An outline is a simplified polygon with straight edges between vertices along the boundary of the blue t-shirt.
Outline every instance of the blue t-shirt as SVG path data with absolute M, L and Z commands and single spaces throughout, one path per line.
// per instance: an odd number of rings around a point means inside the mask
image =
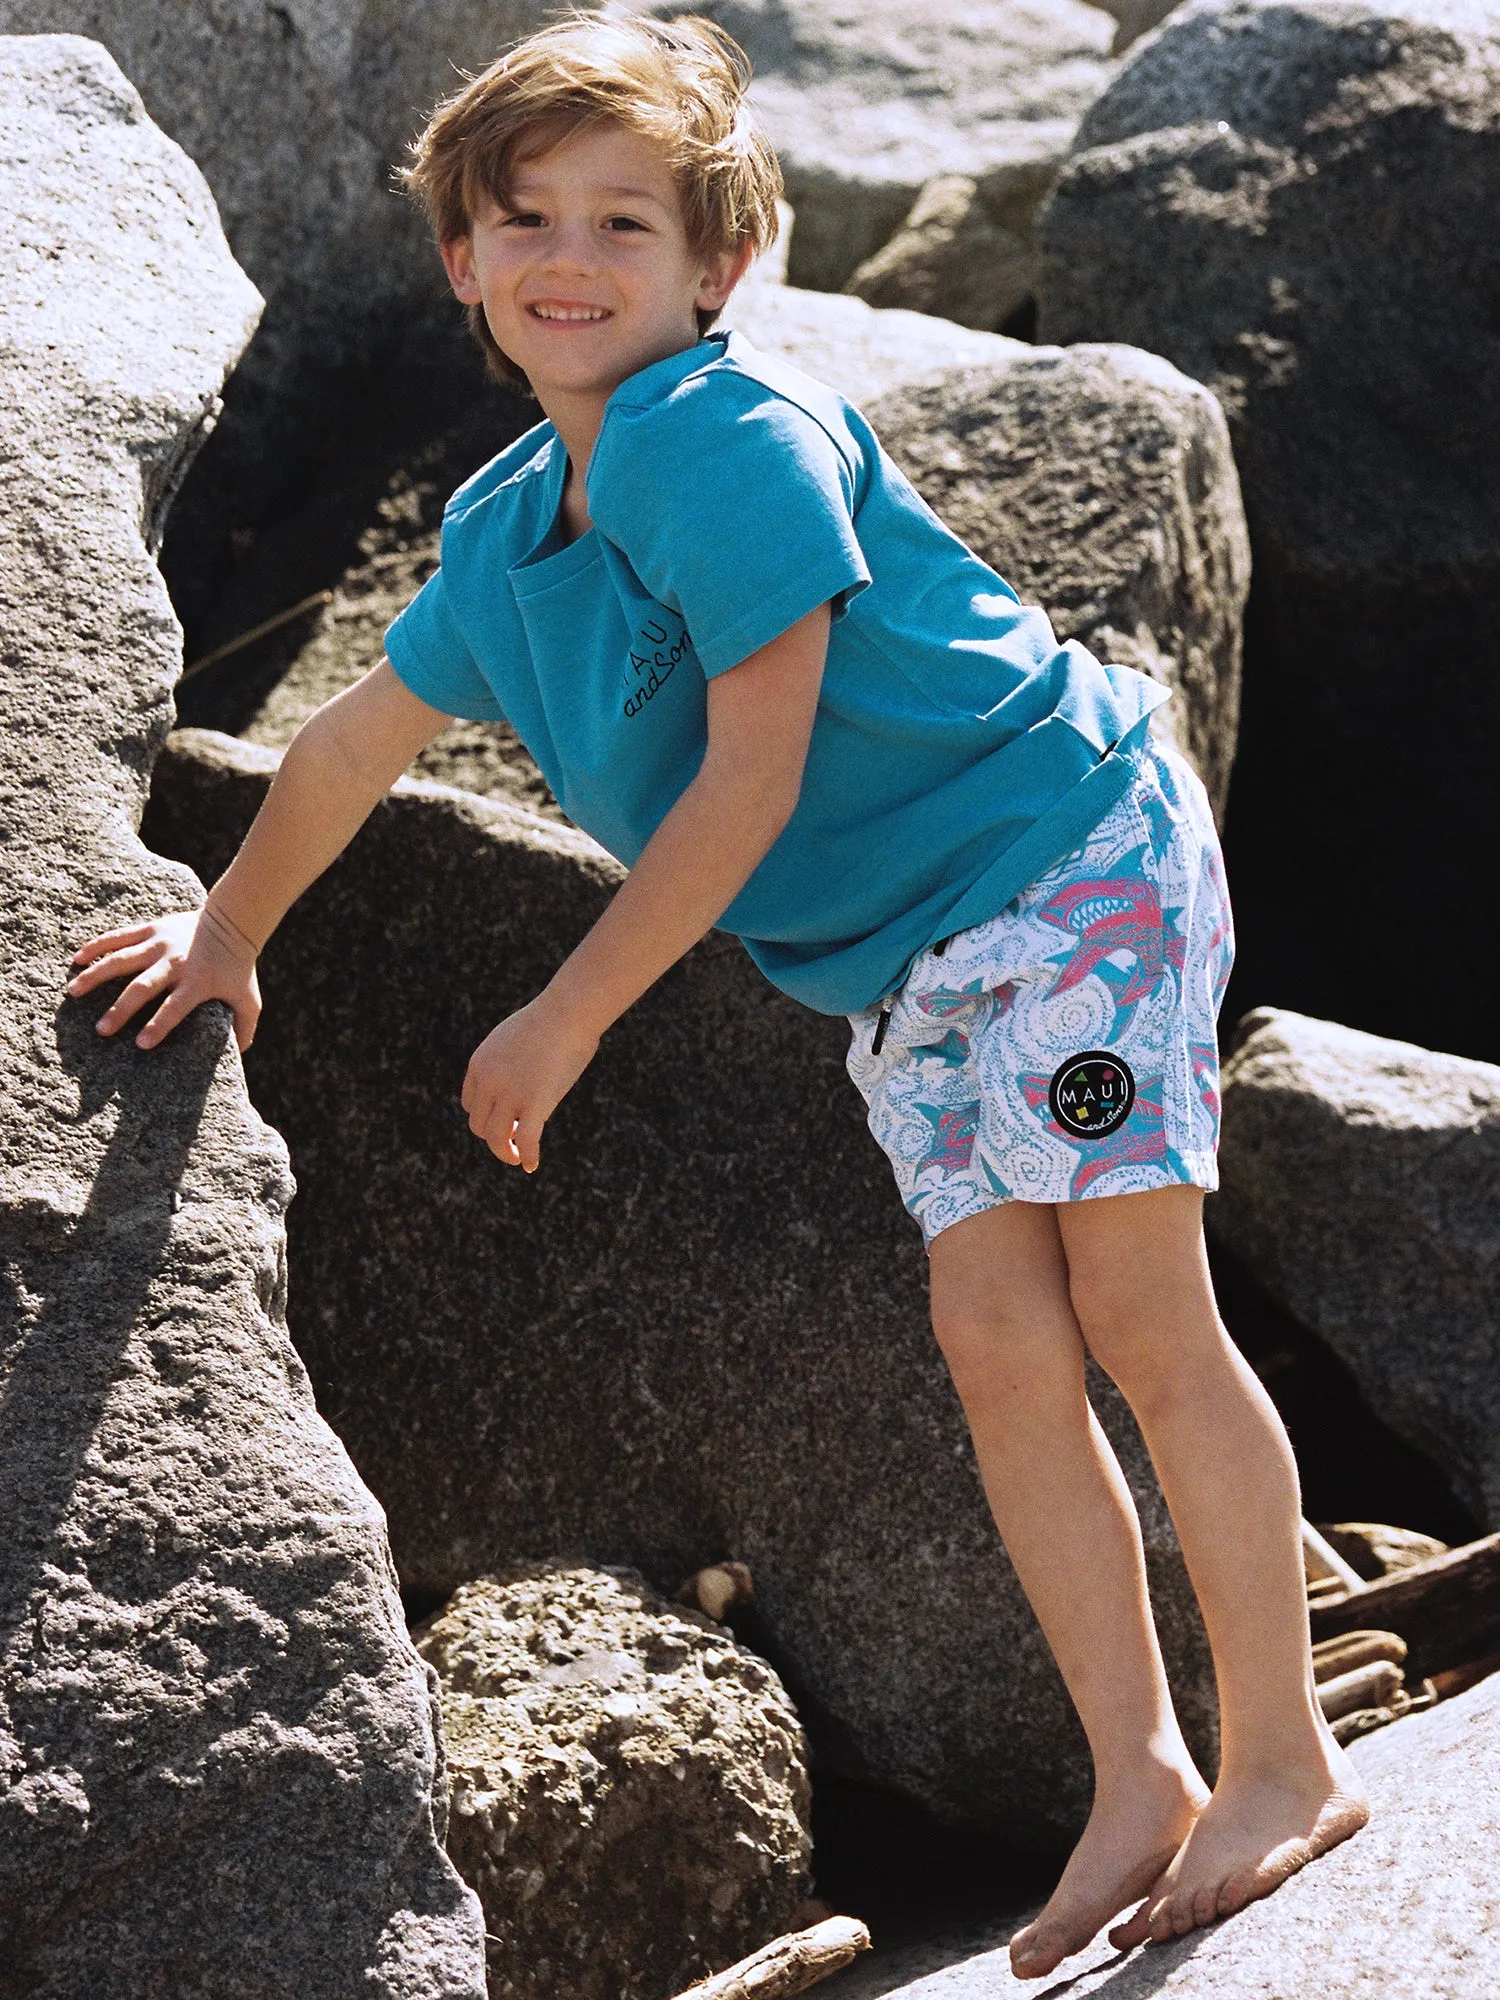
M 717 334 L 628 378 L 611 396 L 585 478 L 593 529 L 568 545 L 558 529 L 567 455 L 551 424 L 540 424 L 458 489 L 444 513 L 440 568 L 385 635 L 391 665 L 413 692 L 441 712 L 473 719 L 507 719 L 528 747 L 566 814 L 628 866 L 698 770 L 707 744 L 706 685 L 830 599 L 835 615 L 799 800 L 791 820 L 720 921 L 779 988 L 823 1013 L 853 1013 L 892 991 L 921 949 L 997 912 L 1087 836 L 1130 784 L 1162 686 L 1056 638 L 1049 623 L 945 528 L 881 448 L 868 423 L 840 396 L 732 334 Z

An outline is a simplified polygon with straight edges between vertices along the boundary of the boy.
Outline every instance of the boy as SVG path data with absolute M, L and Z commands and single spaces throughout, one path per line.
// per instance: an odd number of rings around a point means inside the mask
M 136 1041 L 150 1048 L 203 999 L 228 1001 L 243 1049 L 260 1012 L 254 961 L 291 902 L 339 853 L 392 782 L 453 715 L 510 718 L 571 816 L 631 867 L 612 904 L 538 997 L 492 1030 L 470 1060 L 461 1096 L 473 1131 L 507 1164 L 536 1172 L 543 1126 L 620 1015 L 715 923 L 735 932 L 782 990 L 853 1023 L 850 1068 L 929 1249 L 934 1329 L 962 1399 L 996 1522 L 1083 1719 L 1097 1770 L 1092 1816 L 1052 1899 L 1010 1947 L 1018 1975 L 1043 1976 L 1133 1902 L 1115 1944 L 1170 1938 L 1265 1893 L 1367 1820 L 1356 1773 L 1322 1721 L 1311 1682 L 1295 1468 L 1276 1414 L 1217 1319 L 1201 1242 L 1202 1189 L 1216 1184 L 1216 1012 L 1232 948 L 1212 821 L 1200 784 L 1147 733 L 1163 689 L 1067 644 L 935 520 L 840 397 L 710 327 L 774 225 L 778 172 L 742 101 L 748 70 L 735 44 L 706 22 L 661 23 L 613 13 L 569 18 L 520 44 L 433 115 L 408 176 L 434 223 L 450 281 L 498 375 L 528 383 L 548 419 L 478 474 L 449 503 L 439 570 L 387 634 L 388 661 L 319 710 L 288 750 L 254 828 L 203 907 L 91 940 L 69 991 L 130 979 L 98 1023 L 105 1035 L 156 1002 Z M 1173 1716 L 1147 1597 L 1139 1528 L 1120 1469 L 1083 1393 L 1086 1347 L 1118 1382 L 1143 1426 L 1205 1615 L 1220 1691 L 1224 1761 L 1210 1796 Z

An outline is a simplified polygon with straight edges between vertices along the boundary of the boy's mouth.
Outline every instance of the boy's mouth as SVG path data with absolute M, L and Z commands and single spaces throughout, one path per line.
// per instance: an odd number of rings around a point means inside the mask
M 545 302 L 531 302 L 526 309 L 531 315 L 551 323 L 578 324 L 601 321 L 610 316 L 609 309 L 599 306 Z

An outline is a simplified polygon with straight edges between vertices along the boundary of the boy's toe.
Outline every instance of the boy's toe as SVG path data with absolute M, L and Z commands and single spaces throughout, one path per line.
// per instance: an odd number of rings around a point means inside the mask
M 1216 1882 L 1200 1887 L 1193 1899 L 1192 1907 L 1195 1926 L 1207 1925 L 1223 1914 L 1222 1907 L 1223 1885 Z
M 1154 1890 L 1141 1903 L 1129 1918 L 1111 1928 L 1108 1934 L 1109 1941 L 1117 1950 L 1128 1951 L 1145 1942 L 1151 1932 L 1150 1919 L 1155 1897 Z

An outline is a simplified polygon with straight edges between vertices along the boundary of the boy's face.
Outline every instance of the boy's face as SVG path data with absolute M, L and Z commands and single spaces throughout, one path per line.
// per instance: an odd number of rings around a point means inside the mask
M 697 342 L 696 310 L 722 307 L 750 255 L 747 251 L 695 255 L 688 246 L 677 190 L 669 166 L 650 142 L 621 126 L 606 124 L 584 129 L 543 154 L 516 163 L 509 191 L 513 207 L 488 206 L 475 219 L 469 236 L 441 246 L 451 284 L 460 301 L 483 306 L 490 331 L 506 355 L 524 371 L 545 408 L 550 397 L 605 396 L 636 371 Z

